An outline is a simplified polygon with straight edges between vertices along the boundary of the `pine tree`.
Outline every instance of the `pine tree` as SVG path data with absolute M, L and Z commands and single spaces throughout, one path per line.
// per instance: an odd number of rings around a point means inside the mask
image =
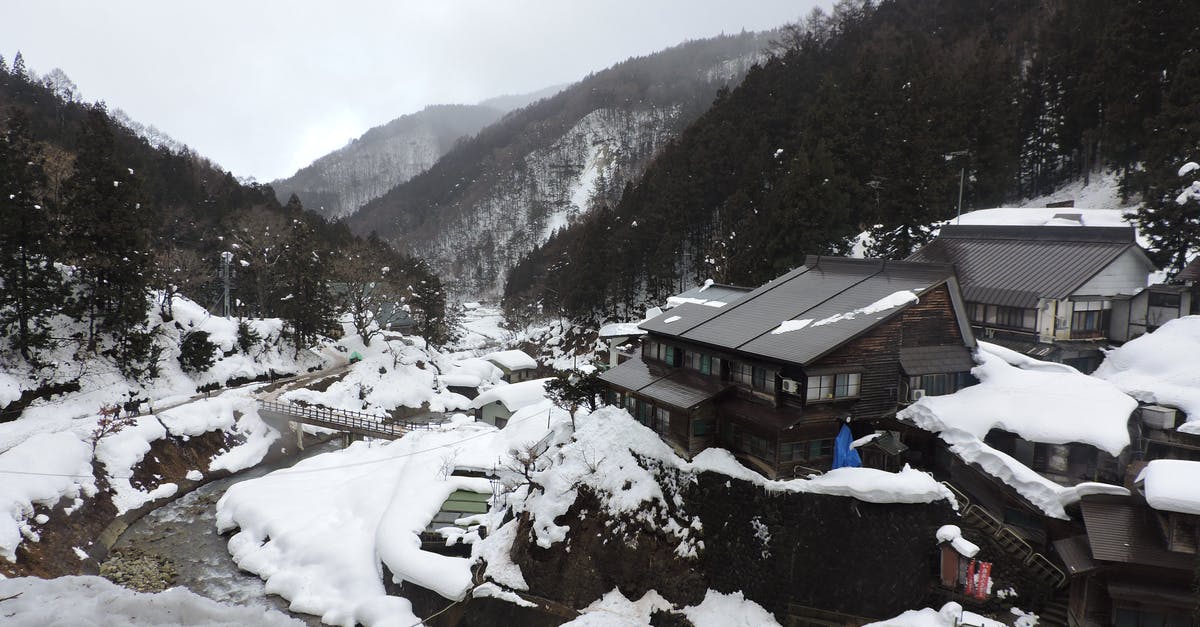
M 144 359 L 149 346 L 139 329 L 147 320 L 151 258 L 149 229 L 151 222 L 151 213 L 138 202 L 139 195 L 134 171 L 119 164 L 114 151 L 113 135 L 104 109 L 100 106 L 90 109 L 80 139 L 75 171 L 64 185 L 65 209 L 70 223 L 67 230 L 68 244 L 75 256 L 83 288 L 81 296 L 89 321 L 89 350 L 98 350 L 98 332 L 112 333 L 119 364 L 123 367 L 133 367 L 133 362 Z
M 1132 173 L 1123 180 L 1123 190 L 1127 193 L 1140 193 L 1144 201 L 1136 217 L 1141 231 L 1150 238 L 1152 253 L 1174 273 L 1182 269 L 1191 255 L 1200 250 L 1200 201 L 1180 194 L 1181 189 L 1193 179 L 1180 179 L 1180 166 L 1189 161 L 1200 162 L 1200 52 L 1192 52 L 1181 59 L 1173 76 L 1162 111 L 1147 122 L 1141 171 Z
M 299 215 L 291 220 L 287 242 L 282 253 L 281 264 L 283 268 L 285 293 L 279 305 L 281 315 L 287 323 L 295 342 L 296 352 L 312 344 L 320 334 L 330 331 L 333 317 L 333 304 L 328 285 L 330 256 L 321 249 L 319 240 L 313 227 Z
M 49 255 L 51 227 L 49 215 L 39 199 L 45 184 L 41 154 L 29 135 L 28 120 L 18 108 L 9 120 L 7 132 L 0 136 L 0 333 L 9 337 L 12 345 L 27 360 L 33 359 L 35 350 L 46 345 L 49 339 L 49 317 L 62 309 L 66 298 L 62 275 L 54 266 Z

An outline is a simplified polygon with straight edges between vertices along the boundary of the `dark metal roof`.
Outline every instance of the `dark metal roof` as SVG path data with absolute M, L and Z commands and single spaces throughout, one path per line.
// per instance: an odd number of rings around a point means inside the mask
M 1110 597 L 1115 600 L 1132 601 L 1142 604 L 1159 604 L 1171 606 L 1181 609 L 1195 610 L 1197 604 L 1196 592 L 1184 586 L 1165 586 L 1159 583 L 1152 585 L 1147 582 L 1109 581 L 1106 587 Z
M 1073 576 L 1086 573 L 1096 569 L 1098 565 L 1092 558 L 1087 535 L 1079 535 L 1055 541 L 1053 545 L 1055 550 L 1067 568 L 1068 574 Z
M 1127 497 L 1085 497 L 1080 503 L 1092 556 L 1094 560 L 1147 565 L 1175 569 L 1189 570 L 1194 568 L 1194 556 L 1168 551 L 1158 528 L 1154 510 Z
M 760 434 L 774 436 L 776 432 L 790 428 L 804 421 L 805 417 L 803 411 L 796 408 L 780 409 L 765 405 L 751 402 L 735 396 L 730 396 L 718 402 L 718 406 L 722 415 L 731 417 L 744 419 L 743 425 L 753 428 L 757 427 Z M 826 430 L 832 429 L 827 421 L 822 421 L 821 427 Z
M 636 391 L 671 373 L 671 368 L 658 362 L 647 362 L 642 360 L 640 356 L 636 356 L 612 368 L 607 370 L 599 375 L 599 379 L 606 382 L 628 390 Z
M 756 289 L 734 304 L 718 308 L 695 304 L 681 305 L 641 325 L 644 330 L 779 361 L 807 364 L 903 310 L 908 304 L 869 314 L 859 312 L 830 321 L 832 317 L 856 312 L 896 292 L 908 290 L 919 294 L 953 278 L 953 269 L 949 265 L 826 257 L 809 257 L 804 265 Z M 810 326 L 786 333 L 772 334 L 784 321 L 810 319 Z
M 739 300 L 754 289 L 753 288 L 713 283 L 707 287 L 699 286 L 678 294 L 674 298 L 698 299 L 722 302 L 731 304 Z
M 606 382 L 647 397 L 652 400 L 682 409 L 689 409 L 713 398 L 733 386 L 695 372 L 683 369 L 674 369 L 657 362 L 645 362 L 638 356 L 602 373 L 599 378 Z
M 947 345 L 943 346 L 911 347 L 901 347 L 899 355 L 901 366 L 906 374 L 913 376 L 929 374 L 963 372 L 969 371 L 976 365 L 972 357 L 969 349 L 962 345 Z
M 1132 227 L 1040 227 L 1018 226 L 945 226 L 936 239 L 909 257 L 911 261 L 955 263 L 964 298 L 968 301 L 1027 308 L 1036 307 L 1039 298 L 1066 298 L 1127 250 L 1138 249 Z
M 685 370 L 677 370 L 669 376 L 658 380 L 637 391 L 638 394 L 645 395 L 653 400 L 682 409 L 689 409 L 709 400 L 732 387 L 732 384 L 723 383 L 716 379 Z

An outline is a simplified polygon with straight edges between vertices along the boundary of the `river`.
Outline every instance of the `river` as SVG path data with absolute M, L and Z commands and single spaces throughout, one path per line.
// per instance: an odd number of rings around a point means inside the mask
M 289 458 L 275 464 L 266 464 L 224 479 L 213 481 L 151 512 L 133 524 L 122 534 L 113 547 L 114 552 L 135 550 L 145 554 L 161 556 L 171 562 L 176 572 L 174 584 L 211 599 L 229 604 L 274 608 L 315 627 L 322 624 L 317 616 L 288 612 L 288 602 L 281 597 L 267 594 L 264 583 L 258 576 L 239 570 L 226 549 L 227 538 L 217 534 L 215 520 L 217 502 L 229 487 L 239 482 L 262 476 L 276 469 L 294 464 L 302 458 Z M 340 446 L 336 440 L 307 449 L 305 456 L 335 450 Z

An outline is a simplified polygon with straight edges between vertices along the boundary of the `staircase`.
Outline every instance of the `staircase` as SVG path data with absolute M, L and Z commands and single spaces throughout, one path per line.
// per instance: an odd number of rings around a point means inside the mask
M 1037 552 L 1017 533 L 979 505 L 973 504 L 967 496 L 948 482 L 942 482 L 959 501 L 961 519 L 966 525 L 979 532 L 990 537 L 1005 554 L 1024 566 L 1027 572 L 1049 588 L 1060 589 L 1065 587 L 1069 580 L 1065 572 L 1043 555 Z
M 1055 597 L 1046 603 L 1038 613 L 1039 618 L 1038 623 L 1038 627 L 1075 627 L 1071 624 L 1068 603 L 1068 598 L 1061 590 Z

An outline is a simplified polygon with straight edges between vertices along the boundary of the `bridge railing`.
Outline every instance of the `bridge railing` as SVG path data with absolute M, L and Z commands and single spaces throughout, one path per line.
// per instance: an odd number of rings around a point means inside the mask
M 440 423 L 421 423 L 404 420 L 395 420 L 390 417 L 349 410 L 333 409 L 314 406 L 307 406 L 286 402 L 259 400 L 258 404 L 260 409 L 274 412 L 317 423 L 327 424 L 334 428 L 343 427 L 375 432 L 398 437 L 412 430 L 431 430 Z

